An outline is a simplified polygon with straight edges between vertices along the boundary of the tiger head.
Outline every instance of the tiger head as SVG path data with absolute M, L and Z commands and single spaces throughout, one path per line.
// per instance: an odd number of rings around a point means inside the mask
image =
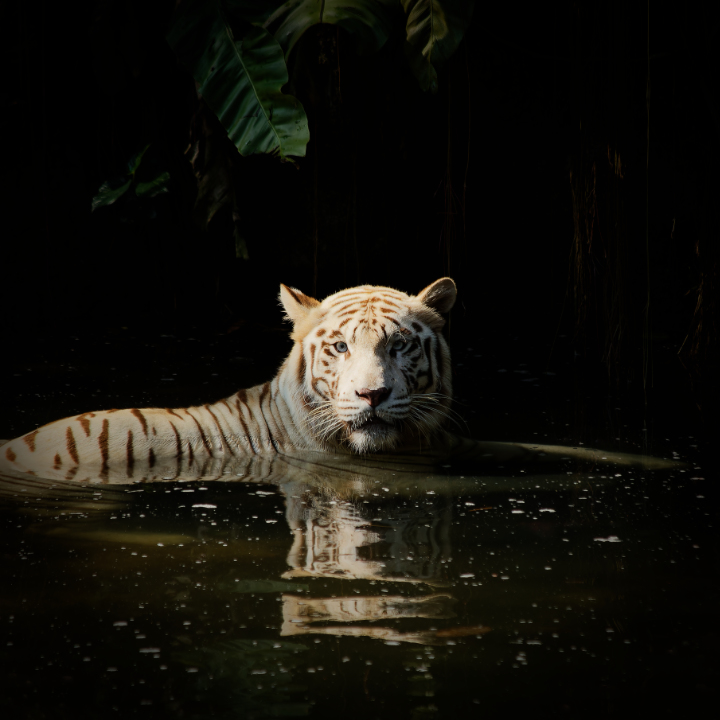
M 439 429 L 450 412 L 451 394 L 450 351 L 440 331 L 445 322 L 441 315 L 451 310 L 456 298 L 456 285 L 450 278 L 441 278 L 414 297 L 386 287 L 362 286 L 341 291 L 320 302 L 294 289 L 281 285 L 280 300 L 294 327 L 292 335 L 295 345 L 286 365 L 293 386 L 294 400 L 304 408 L 303 418 L 316 441 L 328 446 L 344 446 L 359 453 L 384 450 L 429 439 Z

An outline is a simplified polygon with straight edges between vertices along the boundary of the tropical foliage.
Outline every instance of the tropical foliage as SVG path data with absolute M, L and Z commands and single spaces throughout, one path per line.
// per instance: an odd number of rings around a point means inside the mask
M 191 128 L 191 143 L 186 153 L 198 184 L 193 216 L 196 226 L 203 232 L 220 209 L 230 207 L 234 221 L 241 214 L 231 172 L 235 160 L 223 151 L 222 129 L 241 156 L 270 155 L 294 163 L 305 156 L 310 136 L 308 118 L 300 100 L 282 89 L 287 88 L 298 42 L 309 29 L 319 25 L 338 26 L 360 55 L 377 52 L 393 37 L 403 46 L 407 64 L 422 90 L 436 92 L 438 67 L 456 50 L 471 20 L 473 0 L 290 0 L 280 3 L 269 0 L 181 0 L 171 19 L 166 38 L 180 64 L 194 77 L 200 103 Z M 126 175 L 102 184 L 92 203 L 92 209 L 139 198 L 148 198 L 168 190 L 169 172 L 161 172 L 141 183 L 135 177 L 146 147 L 129 159 Z M 244 239 L 235 222 L 236 257 L 248 257 Z M 221 125 L 209 121 L 208 113 L 214 114 Z
M 297 99 L 280 91 L 289 78 L 282 48 L 272 35 L 262 27 L 250 24 L 242 36 L 236 37 L 230 17 L 221 2 L 207 3 L 198 1 L 182 3 L 168 36 L 168 41 L 181 61 L 192 73 L 198 85 L 198 91 L 219 118 L 239 152 L 244 155 L 263 153 L 278 154 L 283 160 L 289 156 L 304 156 L 309 137 L 306 113 Z
M 185 0 L 180 6 L 167 37 L 182 64 L 190 71 L 198 84 L 198 91 L 217 115 L 241 155 L 272 153 L 284 159 L 304 156 L 309 138 L 307 118 L 299 100 L 280 91 L 288 81 L 287 61 L 301 36 L 311 27 L 318 24 L 337 25 L 353 37 L 357 51 L 363 53 L 376 51 L 384 45 L 396 27 L 405 34 L 406 56 L 423 90 L 437 90 L 437 67 L 456 50 L 470 21 L 474 3 L 470 0 L 361 0 L 289 0 L 273 10 L 273 3 L 254 0 Z
M 103 183 L 92 201 L 91 208 L 94 212 L 97 208 L 113 204 L 129 190 L 133 189 L 133 194 L 139 198 L 150 198 L 168 191 L 167 183 L 169 179 L 169 173 L 164 171 L 145 181 L 139 181 L 138 172 L 142 159 L 149 147 L 149 144 L 139 152 L 133 155 L 128 162 L 126 174 Z

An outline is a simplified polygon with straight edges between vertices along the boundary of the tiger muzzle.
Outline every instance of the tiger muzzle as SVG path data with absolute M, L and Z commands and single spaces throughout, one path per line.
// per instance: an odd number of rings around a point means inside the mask
M 376 389 L 371 389 L 365 388 L 356 391 L 356 395 L 361 398 L 370 405 L 371 408 L 375 408 L 390 396 L 391 392 L 390 388 L 383 387 Z

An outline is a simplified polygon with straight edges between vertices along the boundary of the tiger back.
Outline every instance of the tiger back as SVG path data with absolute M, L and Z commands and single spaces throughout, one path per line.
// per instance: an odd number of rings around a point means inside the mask
M 0 468 L 68 480 L 94 477 L 105 480 L 120 473 L 129 479 L 160 472 L 169 479 L 212 464 L 215 468 L 242 458 L 303 451 L 358 453 L 427 448 L 440 440 L 451 403 L 450 352 L 440 331 L 457 295 L 453 280 L 443 277 L 414 297 L 388 287 L 362 286 L 344 290 L 319 301 L 282 284 L 279 298 L 292 327 L 293 349 L 271 381 L 236 393 L 214 403 L 181 409 L 135 408 L 89 412 L 50 423 L 0 446 Z

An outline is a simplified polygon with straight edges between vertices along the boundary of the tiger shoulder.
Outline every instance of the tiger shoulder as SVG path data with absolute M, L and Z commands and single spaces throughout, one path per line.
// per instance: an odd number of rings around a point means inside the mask
M 274 379 L 210 404 L 179 409 L 137 408 L 89 412 L 55 421 L 0 446 L 0 467 L 73 479 L 81 467 L 92 467 L 101 478 L 111 470 L 124 469 L 130 478 L 136 466 L 151 467 L 173 461 L 177 475 L 210 459 L 268 455 L 296 450 L 365 453 L 431 446 L 442 438 L 452 398 L 450 351 L 442 335 L 443 315 L 451 310 L 457 296 L 454 280 L 442 277 L 414 296 L 386 287 L 365 285 L 344 290 L 319 301 L 282 284 L 279 299 L 292 326 L 293 347 Z

